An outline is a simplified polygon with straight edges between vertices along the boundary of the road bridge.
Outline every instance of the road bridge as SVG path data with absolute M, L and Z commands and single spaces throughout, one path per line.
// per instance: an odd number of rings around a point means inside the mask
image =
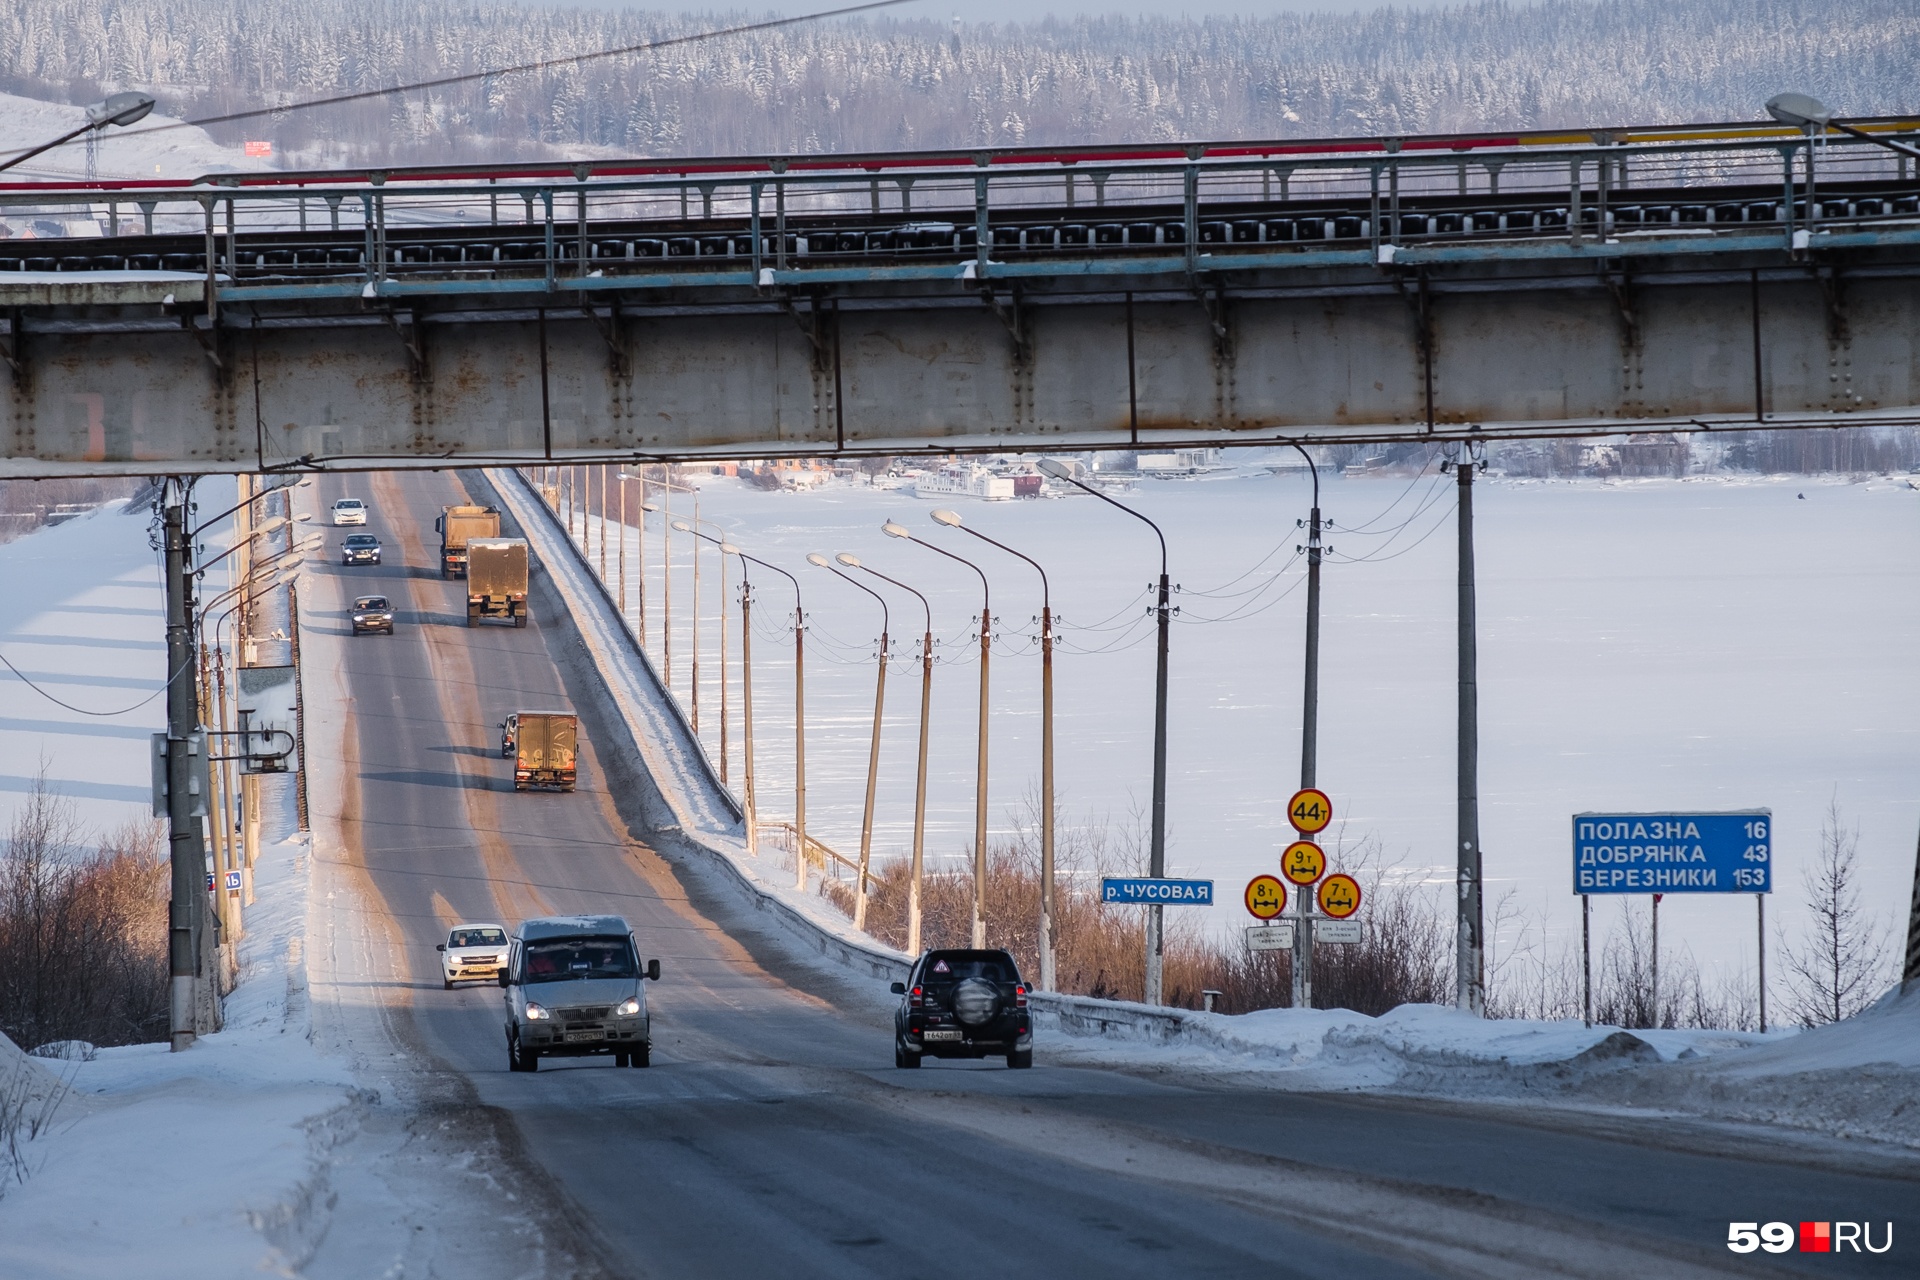
M 1920 181 L 1910 159 L 1855 139 L 1815 140 L 1783 126 L 1744 124 L 1663 129 L 926 154 L 606 162 L 530 167 L 213 175 L 194 182 L 0 187 L 0 216 L 36 226 L 35 238 L 0 241 L 0 299 L 8 393 L 0 401 L 1 475 L 429 467 L 468 462 L 1149 447 L 1287 441 L 1443 439 L 1920 422 Z M 1914 136 L 1920 120 L 1859 121 L 1875 137 Z
M 1033 1071 L 949 1061 L 906 1073 L 890 1065 L 891 1001 L 880 982 L 807 965 L 757 912 L 719 890 L 678 830 L 650 824 L 637 758 L 619 749 L 602 685 L 547 574 L 529 628 L 465 628 L 460 586 L 435 569 L 432 518 L 450 501 L 494 499 L 480 479 L 392 474 L 367 482 L 322 476 L 299 500 L 311 513 L 350 493 L 372 499 L 371 525 L 393 552 L 381 567 L 316 570 L 301 592 L 302 651 L 336 694 L 310 731 L 312 752 L 336 763 L 315 779 L 313 994 L 321 1035 L 352 1046 L 361 1078 L 409 1128 L 407 1155 L 374 1171 L 396 1188 L 389 1203 L 366 1204 L 370 1179 L 347 1179 L 304 1275 L 357 1277 L 377 1271 L 369 1244 L 416 1232 L 480 1275 L 499 1257 L 535 1256 L 540 1275 L 708 1277 L 1005 1274 L 1100 1278 L 1190 1275 L 1404 1278 L 1465 1274 L 1694 1277 L 1760 1274 L 1723 1246 L 1727 1220 L 1789 1220 L 1801 1205 L 1837 1204 L 1875 1222 L 1898 1217 L 1913 1200 L 1911 1164 L 1865 1149 L 1658 1116 L 1584 1117 L 1552 1106 L 1481 1106 L 1372 1094 L 1304 1095 L 1270 1087 L 1256 1071 L 1122 1068 L 1060 1034 L 1042 1034 Z M 549 1060 L 533 1075 L 507 1071 L 499 990 L 479 985 L 444 991 L 435 946 L 455 923 L 573 912 L 621 912 L 665 972 L 648 990 L 655 1047 L 647 1071 L 614 1070 L 609 1059 Z M 506 710 L 559 704 L 580 710 L 586 731 L 577 793 L 515 793 L 493 746 Z M 410 1222 L 418 1178 L 452 1179 L 466 1167 L 488 1176 L 498 1223 L 452 1238 L 443 1215 Z M 351 637 L 345 611 L 356 594 L 379 590 L 399 607 L 395 636 Z M 1900 1274 L 1899 1256 L 1856 1256 L 1849 1275 Z

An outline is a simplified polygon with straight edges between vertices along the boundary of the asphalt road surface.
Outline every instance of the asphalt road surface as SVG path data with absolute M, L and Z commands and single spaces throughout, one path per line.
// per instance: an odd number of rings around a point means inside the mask
M 368 906 L 401 941 L 405 973 L 376 994 L 391 1039 L 492 1116 L 515 1157 L 508 1180 L 544 1196 L 545 1229 L 564 1237 L 576 1273 L 684 1278 L 714 1276 L 1679 1276 L 1817 1271 L 1848 1276 L 1914 1274 L 1914 1244 L 1881 1258 L 1735 1257 L 1724 1247 L 1728 1221 L 1839 1219 L 1909 1224 L 1920 1197 L 1920 1169 L 1723 1127 L 1370 1097 L 1285 1094 L 1245 1078 L 1061 1065 L 1040 1035 L 1034 1071 L 1011 1073 L 998 1063 L 932 1063 L 915 1073 L 894 1070 L 885 1005 L 857 983 L 798 965 L 651 844 L 604 782 L 589 714 L 575 794 L 514 793 L 497 725 L 510 710 L 582 707 L 553 656 L 574 641 L 565 619 L 537 612 L 531 627 L 464 626 L 462 584 L 439 578 L 433 516 L 467 492 L 452 473 L 319 478 L 317 509 L 346 494 L 367 498 L 388 559 L 380 568 L 332 567 L 303 604 L 307 626 L 344 635 L 350 596 L 384 590 L 398 607 L 398 634 L 342 640 L 351 706 L 341 818 L 348 868 Z M 572 912 L 622 913 L 665 973 L 650 989 L 654 1050 L 649 1070 L 616 1070 L 607 1058 L 545 1061 L 535 1075 L 509 1074 L 497 987 L 442 988 L 435 946 L 451 923 Z M 347 531 L 326 530 L 329 552 Z

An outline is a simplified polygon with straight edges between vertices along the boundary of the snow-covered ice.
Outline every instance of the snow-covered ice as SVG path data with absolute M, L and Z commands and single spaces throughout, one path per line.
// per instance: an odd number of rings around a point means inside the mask
M 1863 890 L 1871 903 L 1905 903 L 1920 812 L 1920 684 L 1908 655 L 1920 625 L 1920 494 L 1904 479 L 1706 477 L 1678 481 L 1483 482 L 1476 491 L 1482 832 L 1490 901 L 1505 892 L 1577 947 L 1578 901 L 1571 891 L 1570 815 L 1582 811 L 1773 809 L 1779 854 L 1769 923 L 1799 928 L 1798 886 L 1830 799 L 1861 832 Z M 807 551 L 846 551 L 929 594 L 938 639 L 927 846 L 932 859 L 959 860 L 971 833 L 976 667 L 968 640 L 980 585 L 965 569 L 879 533 L 889 518 L 987 568 L 1002 640 L 993 664 L 991 824 L 1002 837 L 1038 785 L 1038 577 L 1015 560 L 928 520 L 933 502 L 848 485 L 773 494 L 701 477 L 700 515 L 745 549 L 794 571 L 807 593 L 808 830 L 838 848 L 858 845 L 879 611 L 872 600 L 803 561 Z M 1244 925 L 1237 892 L 1291 837 L 1281 808 L 1298 774 L 1303 597 L 1295 521 L 1310 505 L 1307 477 L 1261 473 L 1143 482 L 1125 496 L 1166 530 L 1181 614 L 1171 642 L 1169 874 L 1216 878 L 1221 904 L 1205 914 L 1220 932 Z M 1333 555 L 1325 571 L 1318 772 L 1349 843 L 1373 836 L 1407 875 L 1453 881 L 1455 704 L 1452 478 L 1321 478 Z M 1064 821 L 1128 825 L 1149 794 L 1153 652 L 1146 591 L 1158 554 L 1146 528 L 1090 500 L 959 504 L 963 520 L 1047 566 L 1063 641 L 1056 665 L 1058 788 Z M 791 588 L 775 574 L 756 574 L 755 713 L 762 816 L 785 816 L 792 772 Z M 918 691 L 919 605 L 897 592 L 874 851 L 893 857 L 909 847 Z M 1669 894 L 1662 908 L 1662 944 L 1735 974 L 1752 972 L 1755 929 L 1750 899 Z M 717 756 L 718 556 L 702 568 L 702 736 Z M 690 539 L 674 534 L 674 689 L 688 702 Z M 662 540 L 657 516 L 646 537 L 649 635 L 659 655 Z M 1618 902 L 1595 900 L 1597 942 L 1617 920 Z M 640 572 L 633 537 L 627 565 L 631 610 Z M 734 774 L 739 774 L 738 685 L 732 691 Z

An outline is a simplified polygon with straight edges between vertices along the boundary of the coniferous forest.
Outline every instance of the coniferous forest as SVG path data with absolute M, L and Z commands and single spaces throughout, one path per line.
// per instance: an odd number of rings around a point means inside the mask
M 711 40 L 546 72 L 495 77 L 438 91 L 297 112 L 213 129 L 221 142 L 268 137 L 281 164 L 441 162 L 557 155 L 790 153 L 1164 139 L 1374 134 L 1757 118 L 1767 97 L 1788 88 L 1814 93 L 1845 115 L 1920 110 L 1920 7 L 1907 0 L 1862 0 L 1840 7 L 1791 0 L 1482 0 L 1443 9 L 1237 19 L 1073 19 L 1014 25 L 882 14 Z M 191 119 L 649 41 L 752 20 L 758 13 L 663 14 L 643 11 L 387 0 L 0 0 L 0 91 L 78 103 L 126 86 L 158 91 L 164 113 Z

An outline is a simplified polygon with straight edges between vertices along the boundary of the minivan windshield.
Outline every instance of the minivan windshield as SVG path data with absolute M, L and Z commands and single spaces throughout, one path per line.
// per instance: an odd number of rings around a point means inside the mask
M 526 944 L 522 966 L 527 983 L 541 983 L 572 979 L 633 978 L 638 977 L 638 966 L 631 943 L 626 937 L 581 937 L 543 940 Z

